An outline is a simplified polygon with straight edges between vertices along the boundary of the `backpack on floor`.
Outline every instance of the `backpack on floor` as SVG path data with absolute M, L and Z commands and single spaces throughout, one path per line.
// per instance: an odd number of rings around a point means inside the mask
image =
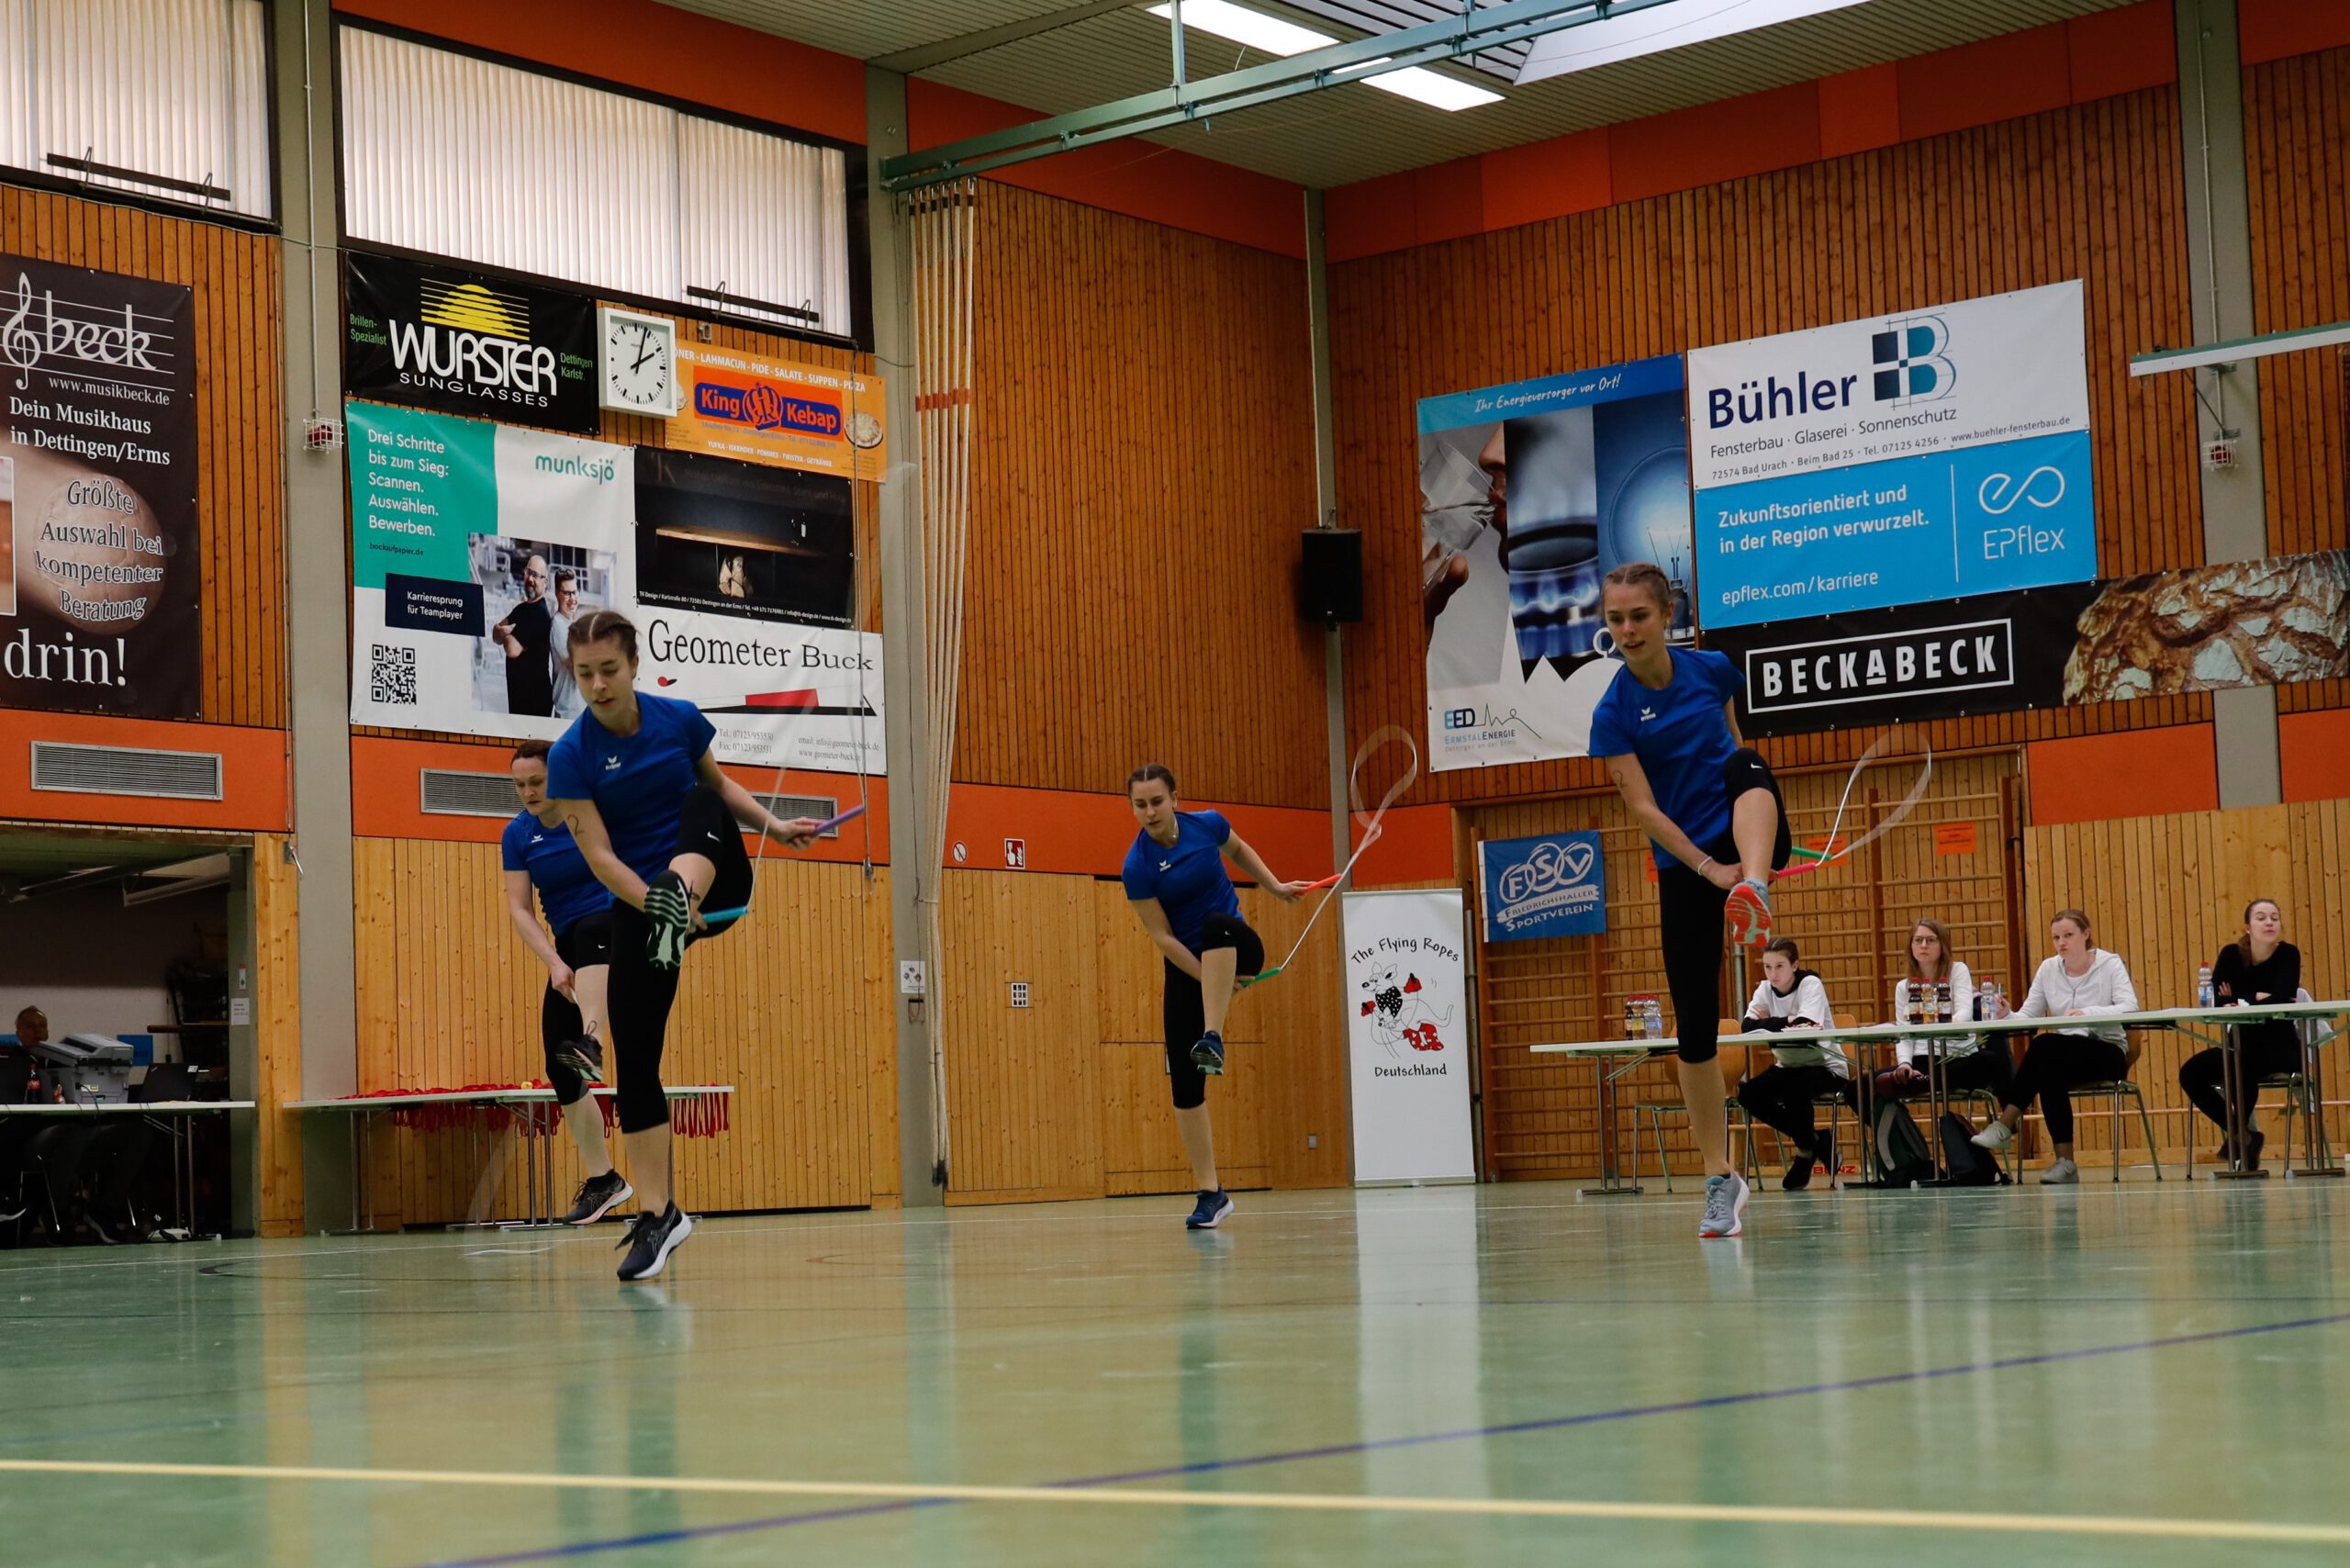
M 1939 1128 L 1945 1175 L 1950 1185 L 1994 1185 L 2002 1183 L 2006 1179 L 1993 1153 L 1972 1143 L 1975 1130 L 1971 1124 L 1957 1113 L 1946 1110 L 1940 1118 Z
M 1906 1188 L 1934 1179 L 1930 1148 L 1904 1103 L 1888 1101 L 1878 1105 L 1874 1127 L 1874 1149 L 1879 1177 L 1886 1185 Z

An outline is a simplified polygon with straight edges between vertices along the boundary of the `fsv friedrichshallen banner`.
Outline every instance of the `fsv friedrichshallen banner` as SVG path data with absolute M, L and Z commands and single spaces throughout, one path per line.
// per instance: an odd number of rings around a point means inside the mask
M 559 736 L 584 708 L 564 656 L 570 622 L 600 608 L 623 611 L 639 628 L 640 688 L 695 702 L 714 722 L 721 760 L 842 771 L 885 772 L 880 636 L 856 629 L 853 513 L 847 481 L 685 454 L 670 454 L 357 401 L 347 405 L 353 538 L 353 722 L 521 738 Z
M 1595 832 L 1573 832 L 1516 839 L 1479 842 L 1478 850 L 1486 941 L 1493 942 L 1601 934 L 1606 930 L 1604 857 L 1600 835 Z
M 1701 624 L 1712 630 L 2087 579 L 2096 577 L 2082 286 L 2076 281 L 1690 352 L 1688 366 Z
M 196 717 L 203 682 L 195 347 L 190 288 L 0 255 L 0 377 L 6 381 L 6 442 L 0 443 L 0 707 L 89 711 L 157 717 Z

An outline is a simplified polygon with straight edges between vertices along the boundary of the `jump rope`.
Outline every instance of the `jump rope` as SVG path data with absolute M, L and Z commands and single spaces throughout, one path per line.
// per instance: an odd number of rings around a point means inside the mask
M 1382 820 L 1389 807 L 1409 789 L 1418 777 L 1420 756 L 1414 737 L 1398 726 L 1385 725 L 1373 732 L 1358 750 L 1349 769 L 1348 789 L 1352 819 L 1361 826 L 1361 837 L 1344 866 L 1334 875 L 1307 884 L 1305 891 L 1321 890 L 1323 894 L 1282 961 L 1237 983 L 1236 993 L 1282 973 L 1302 947 L 1331 900 L 1363 855 L 1383 834 Z M 1391 743 L 1402 745 L 1409 756 L 1403 771 L 1372 808 L 1366 807 L 1360 779 L 1366 763 L 1381 747 Z
M 1930 782 L 1933 761 L 1930 747 L 1920 746 L 1924 767 L 1909 791 L 1883 820 L 1849 843 L 1840 843 L 1841 824 L 1856 785 L 1866 768 L 1913 734 L 1913 726 L 1898 725 L 1885 731 L 1866 748 L 1854 766 L 1840 800 L 1823 848 L 1796 847 L 1791 853 L 1801 861 L 1774 874 L 1776 881 L 1809 874 L 1830 865 L 1840 863 L 1905 820 L 1921 801 Z

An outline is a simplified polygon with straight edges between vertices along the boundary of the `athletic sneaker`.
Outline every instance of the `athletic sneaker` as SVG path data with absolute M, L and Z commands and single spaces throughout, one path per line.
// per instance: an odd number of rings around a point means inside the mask
M 647 885 L 642 910 L 650 927 L 646 956 L 654 968 L 666 970 L 678 969 L 691 933 L 692 912 L 690 900 L 681 878 L 673 871 L 664 871 Z
M 1228 1194 L 1219 1189 L 1214 1191 L 1203 1190 L 1198 1193 L 1195 1207 L 1185 1222 L 1188 1230 L 1214 1229 L 1233 1212 L 1235 1205 Z
M 1816 1136 L 1815 1143 L 1816 1152 L 1812 1154 L 1798 1153 L 1789 1163 L 1783 1178 L 1783 1191 L 1801 1191 L 1807 1188 L 1812 1178 L 1815 1162 L 1833 1172 L 1835 1154 L 1832 1137 L 1824 1131 Z
M 1709 1177 L 1707 1185 L 1707 1203 L 1699 1234 L 1705 1238 L 1734 1238 L 1742 1233 L 1742 1215 L 1749 1199 L 1749 1188 L 1740 1175 Z
M 1751 879 L 1740 882 L 1729 890 L 1725 907 L 1725 915 L 1732 941 L 1742 946 L 1758 946 L 1767 943 L 1771 937 L 1773 920 L 1767 886 Z
M 1192 1049 L 1191 1058 L 1194 1067 L 1205 1076 L 1221 1076 L 1224 1070 L 1225 1058 L 1220 1032 L 1211 1030 L 1203 1034 Z
M 2060 1157 L 2048 1167 L 2041 1178 L 2042 1184 L 2076 1184 L 2079 1179 L 2077 1165 L 2072 1159 Z
M 672 1202 L 659 1216 L 641 1212 L 632 1223 L 619 1246 L 627 1249 L 627 1255 L 618 1271 L 622 1282 L 654 1278 L 661 1273 L 671 1253 L 692 1233 L 693 1221 Z
M 557 1059 L 589 1083 L 604 1082 L 603 1053 L 600 1045 L 591 1040 L 576 1040 L 564 1046 L 557 1051 Z
M 573 1207 L 562 1217 L 562 1223 L 573 1226 L 587 1226 L 600 1220 L 610 1210 L 634 1195 L 632 1187 L 615 1170 L 588 1178 L 578 1188 Z
M 1994 1151 L 2005 1148 L 2013 1139 L 2015 1132 L 1995 1117 L 1984 1128 L 1970 1138 L 1970 1143 L 1975 1147 Z

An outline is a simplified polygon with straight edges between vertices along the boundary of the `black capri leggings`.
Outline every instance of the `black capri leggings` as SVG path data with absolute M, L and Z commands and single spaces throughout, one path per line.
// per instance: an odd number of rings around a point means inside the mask
M 1664 965 L 1674 1011 L 1679 1058 L 1702 1063 L 1715 1058 L 1721 1004 L 1719 988 L 1725 934 L 1723 917 L 1728 893 L 1696 871 L 1675 861 L 1659 871 L 1660 918 Z M 1774 870 L 1785 868 L 1791 857 L 1791 841 L 1783 799 L 1767 762 L 1751 747 L 1735 752 L 1722 769 L 1726 792 L 1732 810 L 1745 792 L 1766 790 L 1778 808 L 1778 824 L 1772 863 Z M 1735 866 L 1738 857 L 1734 835 L 1726 830 L 1716 841 L 1697 846 L 1716 861 Z
M 1194 1108 L 1204 1103 L 1205 1077 L 1191 1061 L 1191 1049 L 1205 1032 L 1204 1001 L 1200 982 L 1166 959 L 1162 1008 L 1167 1066 L 1174 1106 L 1179 1110 Z M 1262 971 L 1264 957 L 1261 938 L 1237 916 L 1211 915 L 1203 924 L 1200 946 L 1194 957 L 1225 946 L 1236 950 L 1236 980 L 1253 976 Z
M 585 1080 L 563 1059 L 565 1049 L 576 1042 L 593 1041 L 593 1031 L 577 1004 L 556 991 L 550 980 L 542 998 L 542 1027 L 546 1075 L 559 1103 L 566 1106 L 578 1101 L 588 1090 Z M 575 921 L 554 935 L 557 957 L 575 971 L 610 964 L 611 948 L 611 913 L 608 909 Z
M 2299 1071 L 2302 1066 L 2302 1047 L 2297 1025 L 2279 1020 L 2241 1026 L 2235 1098 L 2239 1115 L 2249 1128 L 2259 1082 L 2264 1078 Z M 2226 1131 L 2225 1101 L 2221 1087 L 2225 1054 L 2219 1047 L 2209 1047 L 2189 1056 L 2180 1068 L 2179 1080 L 2183 1092 L 2204 1115 Z
M 649 925 L 640 909 L 617 901 L 612 907 L 611 961 L 609 994 L 618 1125 L 625 1135 L 666 1124 L 669 1109 L 660 1074 L 666 1028 L 682 969 L 656 969 L 648 958 Z M 700 903 L 711 910 L 736 909 L 747 904 L 752 886 L 752 868 L 742 845 L 742 831 L 717 791 L 698 784 L 683 796 L 677 852 L 705 855 L 716 864 L 716 877 Z M 696 934 L 695 941 L 718 936 L 735 923 L 730 918 Z

